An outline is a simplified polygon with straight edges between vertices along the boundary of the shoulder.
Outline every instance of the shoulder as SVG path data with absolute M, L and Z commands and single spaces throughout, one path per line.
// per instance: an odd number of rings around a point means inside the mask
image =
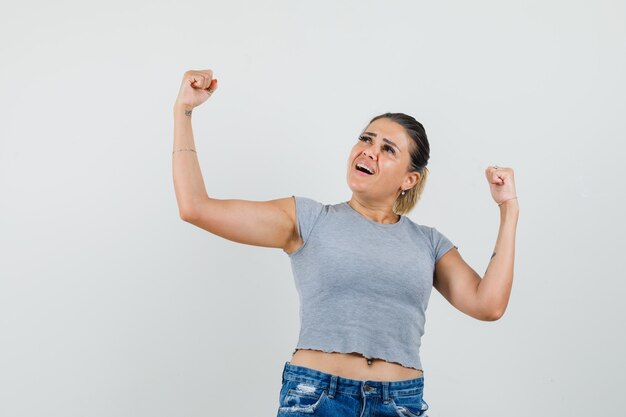
M 290 216 L 292 217 L 294 225 L 294 235 L 284 251 L 290 255 L 295 254 L 308 240 L 316 225 L 323 216 L 323 213 L 328 210 L 329 205 L 323 203 L 314 198 L 296 195 L 291 195 L 291 201 Z
M 421 224 L 417 223 L 407 218 L 408 222 L 407 222 L 419 237 L 421 239 L 425 240 L 431 249 L 433 257 L 436 263 L 449 249 L 456 246 L 446 235 L 440 231 L 440 228 L 431 225 Z
M 407 225 L 408 225 L 414 230 L 422 234 L 427 237 L 431 238 L 435 236 L 440 232 L 438 228 L 434 226 L 420 223 L 414 221 L 408 217 L 405 216 Z
M 294 210 L 293 215 L 301 236 L 306 237 L 317 221 L 326 210 L 327 212 L 330 205 L 321 202 L 316 199 L 309 197 L 293 195 L 294 205 Z
M 327 204 L 322 203 L 322 202 L 315 198 L 305 196 L 297 195 L 293 194 L 292 197 L 296 203 L 299 203 L 305 205 L 320 206 L 324 206 Z
M 318 214 L 329 206 L 329 205 L 322 202 L 314 198 L 303 196 L 296 195 L 292 195 L 296 217 L 308 217 Z
M 417 234 L 422 237 L 431 237 L 433 227 L 413 221 L 412 219 L 405 215 L 405 221 L 406 227 L 413 231 Z

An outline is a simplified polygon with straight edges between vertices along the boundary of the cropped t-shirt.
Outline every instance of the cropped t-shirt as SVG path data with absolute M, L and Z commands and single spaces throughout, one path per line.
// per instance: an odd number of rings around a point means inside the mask
M 435 263 L 455 245 L 434 227 L 418 224 L 404 215 L 394 224 L 381 224 L 362 215 L 345 202 L 334 204 L 323 204 L 308 197 L 294 196 L 298 228 L 304 244 L 292 253 L 284 252 L 289 256 L 299 300 L 300 331 L 296 349 L 314 349 L 326 352 L 359 353 L 368 358 L 376 358 L 421 370 L 420 349 L 425 323 L 425 313 L 432 289 Z

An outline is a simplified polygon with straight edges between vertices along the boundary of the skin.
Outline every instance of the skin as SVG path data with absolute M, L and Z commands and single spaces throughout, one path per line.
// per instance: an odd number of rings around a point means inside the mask
M 201 174 L 197 153 L 180 149 L 195 149 L 191 120 L 193 109 L 207 100 L 217 88 L 217 82 L 211 70 L 190 70 L 184 74 L 179 93 L 173 108 L 174 122 L 174 144 L 172 162 L 174 186 L 181 219 L 216 235 L 235 242 L 258 246 L 280 248 L 290 255 L 304 243 L 297 228 L 295 201 L 292 196 L 266 201 L 215 198 L 208 195 Z M 497 168 L 490 166 L 484 171 L 491 193 L 500 210 L 500 227 L 488 266 L 482 278 L 465 262 L 456 248 L 451 249 L 436 262 L 433 285 L 452 306 L 471 317 L 485 321 L 498 320 L 506 310 L 512 286 L 516 227 L 519 213 L 513 168 Z M 373 221 L 385 224 L 398 222 L 399 216 L 392 212 L 393 203 L 400 193 L 416 185 L 420 174 L 408 171 L 410 159 L 409 150 L 413 143 L 401 125 L 387 119 L 378 119 L 363 130 L 369 140 L 356 142 L 351 150 L 347 163 L 347 182 L 353 193 L 348 204 L 359 213 Z M 422 371 L 374 358 L 371 364 L 359 353 L 330 353 L 307 349 L 295 351 L 290 363 L 357 380 L 398 381 L 422 376 Z M 361 175 L 353 169 L 358 157 L 366 158 L 376 171 L 373 176 Z M 392 154 L 383 138 L 393 141 L 398 147 Z

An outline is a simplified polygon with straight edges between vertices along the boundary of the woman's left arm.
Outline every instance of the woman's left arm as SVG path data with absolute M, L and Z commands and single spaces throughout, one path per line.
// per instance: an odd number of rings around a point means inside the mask
M 504 313 L 509 301 L 513 278 L 516 228 L 519 215 L 519 209 L 514 180 L 513 168 L 491 167 L 486 168 L 486 174 L 492 196 L 499 206 L 500 212 L 500 225 L 494 249 L 486 271 L 482 279 L 462 258 L 457 250 L 451 250 L 439 259 L 435 267 L 434 287 L 454 306 L 461 311 L 477 319 L 490 321 L 499 319 Z

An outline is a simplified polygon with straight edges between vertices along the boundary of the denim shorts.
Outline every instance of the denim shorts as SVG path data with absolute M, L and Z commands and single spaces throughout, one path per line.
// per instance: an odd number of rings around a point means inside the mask
M 310 368 L 286 362 L 282 373 L 282 386 L 279 396 L 279 404 L 277 417 L 302 417 L 306 416 L 339 417 L 428 417 L 426 413 L 428 405 L 423 398 L 424 375 L 413 379 L 394 381 L 356 380 L 323 372 Z

